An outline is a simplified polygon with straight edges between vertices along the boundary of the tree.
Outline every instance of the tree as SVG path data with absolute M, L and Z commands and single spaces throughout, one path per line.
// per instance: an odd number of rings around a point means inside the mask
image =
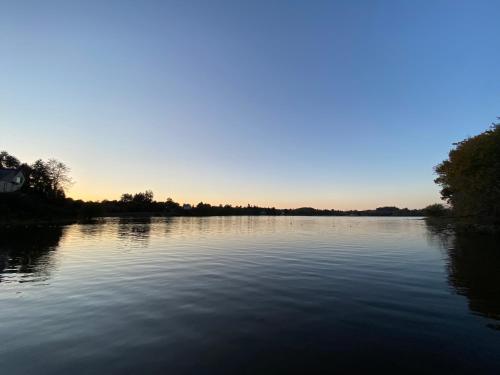
M 48 159 L 50 160 L 46 163 L 47 171 L 51 187 L 51 191 L 55 193 L 56 195 L 65 196 L 65 191 L 73 182 L 69 174 L 70 170 L 68 166 L 61 162 L 55 159 Z
M 30 167 L 29 185 L 32 190 L 40 194 L 45 196 L 49 195 L 51 183 L 50 182 L 47 166 L 43 160 L 39 159 L 33 163 Z
M 455 144 L 455 148 L 450 151 L 448 158 L 434 168 L 438 176 L 434 181 L 442 186 L 441 194 L 443 199 L 451 205 L 455 214 L 461 216 L 485 217 L 498 219 L 500 215 L 500 124 L 493 124 L 490 129 L 476 136 L 468 138 Z
M 172 198 L 168 197 L 166 201 L 165 206 L 167 209 L 172 210 L 178 209 L 180 207 L 179 203 L 175 202 Z
M 137 203 L 144 204 L 149 204 L 153 202 L 154 193 L 150 190 L 147 190 L 143 193 L 141 192 L 134 195 L 133 197 L 133 201 Z
M 72 181 L 69 175 L 70 169 L 63 163 L 54 159 L 50 159 L 47 163 L 40 159 L 29 166 L 29 175 L 28 182 L 31 189 L 36 192 L 48 198 L 65 198 L 65 190 L 71 185 Z
M 119 202 L 122 210 L 135 212 L 142 211 L 155 211 L 161 209 L 163 209 L 163 205 L 159 204 L 153 200 L 154 195 L 151 190 L 146 190 L 145 192 L 141 192 L 134 194 L 122 194 L 121 198 Z
M 19 160 L 14 156 L 5 151 L 1 151 L 0 154 L 0 168 L 19 168 L 21 164 Z
M 133 196 L 132 194 L 124 193 L 121 197 L 120 202 L 124 203 L 128 203 L 132 202 L 133 198 Z

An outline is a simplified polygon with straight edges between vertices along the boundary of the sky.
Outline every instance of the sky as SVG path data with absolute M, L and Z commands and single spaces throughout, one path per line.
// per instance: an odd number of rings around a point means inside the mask
M 285 207 L 313 206 L 318 208 L 363 209 L 392 205 L 417 209 L 440 200 L 433 167 L 448 156 L 452 143 L 484 131 L 500 114 L 500 34 L 498 30 L 499 1 L 254 1 L 72 1 L 48 1 L 0 0 L 0 147 L 26 162 L 54 157 L 69 165 L 74 182 L 67 195 L 90 200 L 117 199 L 123 194 L 153 189 L 156 199 L 193 203 L 202 202 Z

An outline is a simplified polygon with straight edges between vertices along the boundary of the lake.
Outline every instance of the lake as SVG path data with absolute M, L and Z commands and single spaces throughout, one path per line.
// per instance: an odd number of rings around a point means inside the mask
M 297 373 L 381 371 L 406 372 L 500 373 L 500 248 L 498 238 L 487 236 L 461 236 L 435 228 L 418 218 L 318 217 L 191 217 L 136 219 L 110 218 L 97 223 L 0 231 L 0 372 L 12 374 L 233 373 Z

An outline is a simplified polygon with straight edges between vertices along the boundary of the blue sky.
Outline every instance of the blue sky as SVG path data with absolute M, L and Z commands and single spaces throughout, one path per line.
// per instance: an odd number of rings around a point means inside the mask
M 500 35 L 498 31 L 499 1 L 42 1 L 0 1 L 0 147 L 26 161 L 54 157 L 70 165 L 75 182 L 69 196 L 87 199 L 117 198 L 123 193 L 153 189 L 157 200 L 172 196 L 176 201 L 265 205 L 278 207 L 367 208 L 388 205 L 416 208 L 439 201 L 438 187 L 434 186 L 433 166 L 446 157 L 452 143 L 485 130 L 500 113 Z

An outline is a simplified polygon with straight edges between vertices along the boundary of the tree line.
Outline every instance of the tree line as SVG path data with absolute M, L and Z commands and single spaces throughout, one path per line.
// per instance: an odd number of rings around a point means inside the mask
M 55 159 L 44 160 L 40 159 L 31 164 L 23 163 L 17 158 L 5 151 L 0 152 L 0 168 L 19 169 L 23 171 L 26 181 L 21 190 L 15 193 L 0 194 L 0 219 L 7 220 L 18 217 L 64 216 L 73 217 L 92 217 L 108 215 L 145 214 L 195 216 L 216 215 L 297 215 L 320 216 L 447 216 L 478 222 L 485 222 L 500 226 L 500 123 L 494 123 L 489 129 L 480 134 L 454 144 L 448 158 L 435 167 L 436 176 L 435 182 L 441 186 L 441 197 L 448 205 L 434 204 L 422 210 L 401 209 L 396 207 L 382 207 L 372 210 L 350 210 L 346 211 L 318 209 L 307 207 L 292 209 L 279 209 L 272 207 L 216 205 L 201 202 L 194 206 L 180 204 L 169 198 L 164 201 L 156 201 L 151 190 L 134 194 L 124 193 L 119 200 L 104 200 L 100 202 L 86 202 L 66 197 L 66 190 L 72 183 L 69 166 Z
M 147 212 L 157 212 L 174 216 L 210 216 L 267 215 L 274 216 L 278 215 L 299 216 L 421 216 L 424 212 L 421 210 L 400 209 L 396 207 L 383 207 L 372 210 L 353 210 L 345 211 L 330 209 L 317 209 L 309 207 L 305 207 L 292 209 L 283 209 L 272 207 L 262 207 L 249 204 L 245 206 L 238 205 L 234 206 L 229 204 L 212 205 L 208 203 L 200 202 L 196 205 L 192 205 L 181 204 L 168 197 L 165 202 L 158 202 L 153 200 L 153 195 L 151 191 L 147 191 L 133 195 L 131 200 L 131 194 L 124 194 L 119 201 L 111 201 L 105 200 L 99 203 L 103 210 L 108 213 Z M 150 200 L 144 200 L 144 196 L 150 197 Z
M 0 154 L 0 168 L 13 168 L 22 170 L 27 181 L 19 192 L 4 194 L 0 194 L 0 212 L 4 220 L 9 218 L 64 217 L 72 217 L 89 218 L 103 216 L 130 215 L 204 216 L 249 215 L 292 215 L 315 216 L 421 216 L 424 212 L 420 210 L 401 209 L 396 207 L 382 207 L 372 210 L 355 210 L 343 211 L 331 209 L 318 209 L 307 207 L 292 209 L 280 209 L 273 207 L 260 207 L 255 205 L 235 206 L 228 204 L 212 205 L 208 203 L 200 202 L 195 205 L 177 203 L 171 198 L 161 201 L 154 200 L 154 193 L 150 190 L 133 194 L 124 193 L 119 200 L 105 200 L 98 202 L 76 200 L 66 197 L 66 189 L 73 183 L 69 174 L 70 168 L 65 164 L 55 159 L 44 160 L 40 159 L 31 164 L 23 163 L 17 158 L 4 150 Z

